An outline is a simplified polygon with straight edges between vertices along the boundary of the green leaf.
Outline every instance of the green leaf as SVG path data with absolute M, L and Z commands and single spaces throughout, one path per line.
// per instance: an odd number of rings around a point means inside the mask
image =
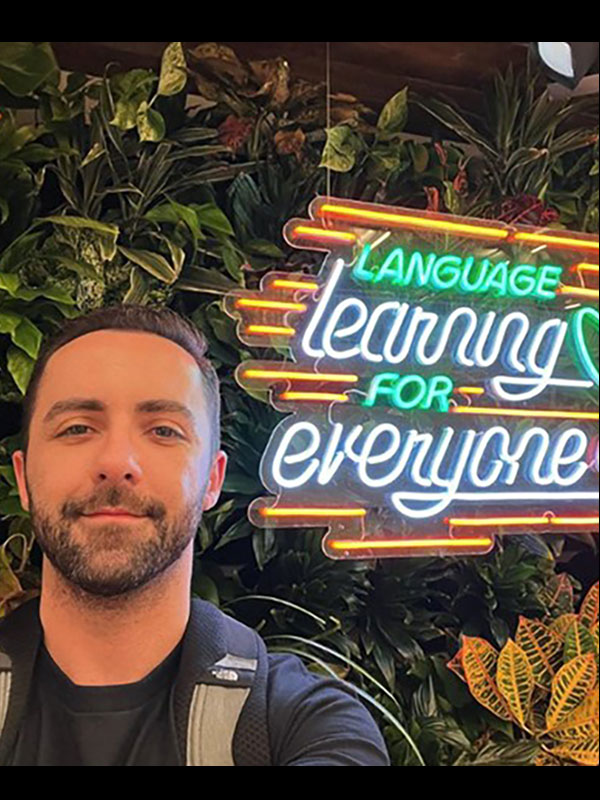
M 90 164 L 106 152 L 105 148 L 97 141 L 91 148 L 85 156 L 81 162 L 80 167 L 82 168 Z
M 47 222 L 54 224 L 77 229 L 89 230 L 94 233 L 98 234 L 98 244 L 100 245 L 101 257 L 106 261 L 111 261 L 114 257 L 116 253 L 116 242 L 120 232 L 117 226 L 109 223 L 105 223 L 95 220 L 81 217 L 69 216 L 52 216 L 39 218 L 35 221 L 34 226 Z
M 245 243 L 244 248 L 248 252 L 256 255 L 274 258 L 283 258 L 285 253 L 276 245 L 268 240 L 258 239 L 253 239 Z
M 384 107 L 377 122 L 377 128 L 381 133 L 390 134 L 394 134 L 400 132 L 404 129 L 408 114 L 408 88 L 406 87 L 391 98 Z
M 123 304 L 136 304 L 143 305 L 145 301 L 148 290 L 148 285 L 146 280 L 142 271 L 133 265 L 130 274 L 130 286 L 126 294 L 123 299 Z
M 149 107 L 147 100 L 140 104 L 137 111 L 136 120 L 137 128 L 141 141 L 147 141 L 156 142 L 160 141 L 164 138 L 166 131 L 166 124 L 164 118 L 160 113 Z
M 110 86 L 117 99 L 115 105 L 115 114 L 110 124 L 122 130 L 129 130 L 135 128 L 137 124 L 138 110 L 141 104 L 149 100 L 151 88 L 156 78 L 151 70 L 135 69 L 124 73 L 120 73 L 111 77 Z
M 181 42 L 172 42 L 164 50 L 161 63 L 161 67 L 158 90 L 158 94 L 164 96 L 169 96 L 177 94 L 185 88 L 187 81 L 186 62 L 182 44 Z
M 0 42 L 0 84 L 5 86 L 12 94 L 18 97 L 24 97 L 29 95 L 47 81 L 57 77 L 60 72 L 50 42 Z
M 200 226 L 206 228 L 214 233 L 221 233 L 229 236 L 233 236 L 234 232 L 230 222 L 222 210 L 212 203 L 202 204 L 203 205 L 193 204 L 190 206 L 194 211 Z
M 16 347 L 10 346 L 7 352 L 7 368 L 15 383 L 23 395 L 25 395 L 27 388 L 35 363 L 34 359 L 30 358 L 24 351 Z
M 414 167 L 416 172 L 419 173 L 425 172 L 429 162 L 429 150 L 421 143 L 415 143 L 412 148 L 412 154 L 411 152 Z
M 11 338 L 14 343 L 28 354 L 33 359 L 37 359 L 43 338 L 41 331 L 27 318 L 23 317 L 20 323 L 15 330 Z
M 221 247 L 221 254 L 226 268 L 231 277 L 238 282 L 240 282 L 242 275 L 242 266 L 244 262 L 240 256 L 236 249 L 230 241 L 226 240 Z
M 117 248 L 126 258 L 143 269 L 154 277 L 167 284 L 171 284 L 177 279 L 178 275 L 177 271 L 169 263 L 165 257 L 152 251 L 131 249 L 120 246 Z
M 239 288 L 239 284 L 235 283 L 217 270 L 193 266 L 186 268 L 185 272 L 175 286 L 176 289 L 208 293 L 222 295 L 226 294 L 233 289 Z
M 328 168 L 334 171 L 343 173 L 348 172 L 354 167 L 361 145 L 360 141 L 349 126 L 345 125 L 340 125 L 327 130 L 327 140 L 321 157 L 320 167 Z

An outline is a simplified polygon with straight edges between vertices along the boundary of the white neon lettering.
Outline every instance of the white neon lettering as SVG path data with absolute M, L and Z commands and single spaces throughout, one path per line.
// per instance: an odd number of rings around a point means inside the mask
M 480 432 L 470 429 L 460 431 L 448 425 L 434 434 L 413 429 L 403 430 L 395 424 L 387 422 L 365 429 L 364 425 L 333 424 L 328 432 L 322 432 L 315 423 L 297 422 L 289 427 L 275 448 L 271 473 L 279 488 L 296 489 L 308 486 L 314 481 L 321 487 L 334 487 L 341 481 L 345 491 L 353 486 L 358 494 L 392 487 L 391 500 L 395 509 L 409 517 L 422 519 L 434 516 L 458 500 L 489 502 L 497 500 L 543 499 L 546 486 L 548 497 L 558 501 L 597 498 L 597 491 L 582 494 L 571 489 L 591 471 L 589 463 L 590 435 L 575 426 L 552 434 L 540 426 L 512 433 L 504 426 L 498 425 Z M 421 507 L 412 507 L 411 500 L 417 501 Z M 302 464 L 300 471 L 289 469 Z M 503 486 L 511 491 L 499 491 Z

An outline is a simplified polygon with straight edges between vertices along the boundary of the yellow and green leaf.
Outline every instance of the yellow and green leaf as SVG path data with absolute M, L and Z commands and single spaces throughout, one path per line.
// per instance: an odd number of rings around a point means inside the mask
M 500 718 L 512 721 L 513 717 L 506 700 L 499 690 L 495 680 L 495 675 L 498 663 L 498 653 L 492 645 L 482 638 L 463 636 L 462 661 L 468 685 L 471 693 L 478 702 Z
M 583 601 L 579 613 L 579 620 L 582 625 L 589 629 L 598 623 L 599 615 L 599 584 L 598 582 L 591 587 Z
M 554 729 L 570 714 L 574 711 L 595 686 L 597 679 L 597 668 L 594 654 L 587 654 L 574 658 L 561 668 L 552 681 L 552 692 L 550 702 L 546 714 L 546 724 L 548 729 Z
M 526 728 L 531 709 L 531 701 L 535 683 L 533 670 L 523 649 L 510 638 L 499 655 L 497 668 L 496 683 L 510 710 L 522 728 Z
M 563 614 L 552 622 L 549 626 L 550 630 L 563 640 L 567 632 L 574 622 L 578 621 L 578 616 L 573 613 Z
M 549 689 L 552 679 L 562 664 L 562 657 L 563 645 L 561 637 L 541 622 L 520 616 L 516 637 L 516 642 L 524 652 L 532 668 L 535 682 L 540 687 Z
M 596 645 L 592 633 L 577 620 L 570 627 L 565 635 L 563 661 L 565 664 L 574 658 L 591 653 L 595 655 L 597 651 Z
M 597 738 L 599 733 L 599 694 L 597 686 L 591 693 L 587 695 L 579 706 L 551 731 L 547 731 L 551 738 L 556 739 L 589 739 L 595 737 Z
M 578 764 L 588 766 L 598 766 L 599 760 L 599 742 L 597 737 L 586 740 L 565 740 L 559 743 L 556 747 L 552 748 L 552 754 L 563 758 L 567 758 L 577 762 Z

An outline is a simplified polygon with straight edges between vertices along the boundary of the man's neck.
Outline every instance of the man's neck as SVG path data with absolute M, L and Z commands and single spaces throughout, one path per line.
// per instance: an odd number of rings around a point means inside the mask
M 104 686 L 133 683 L 143 679 L 173 651 L 183 637 L 190 615 L 191 548 L 187 549 L 177 562 L 156 581 L 133 594 L 112 598 L 84 595 L 74 590 L 44 557 L 40 603 L 40 618 L 46 648 L 57 665 L 75 684 L 83 686 Z

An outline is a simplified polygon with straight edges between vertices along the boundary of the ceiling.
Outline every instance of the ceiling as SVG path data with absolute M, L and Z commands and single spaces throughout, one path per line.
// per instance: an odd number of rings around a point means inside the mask
M 330 42 L 332 91 L 353 94 L 375 110 L 379 110 L 390 97 L 406 86 L 420 94 L 444 99 L 464 111 L 477 111 L 481 109 L 486 83 L 496 69 L 504 70 L 511 62 L 519 69 L 525 66 L 529 42 Z M 52 42 L 62 69 L 101 75 L 109 62 L 115 62 L 123 69 L 141 67 L 158 69 L 162 52 L 169 42 Z M 326 42 L 220 42 L 232 48 L 241 59 L 246 60 L 285 57 L 296 75 L 312 82 L 324 81 L 326 76 Z M 431 135 L 432 130 L 431 117 L 413 105 L 406 129 L 413 134 Z M 573 120 L 574 127 L 595 126 L 598 120 L 592 113 Z M 193 48 L 199 42 L 183 42 L 185 48 Z

